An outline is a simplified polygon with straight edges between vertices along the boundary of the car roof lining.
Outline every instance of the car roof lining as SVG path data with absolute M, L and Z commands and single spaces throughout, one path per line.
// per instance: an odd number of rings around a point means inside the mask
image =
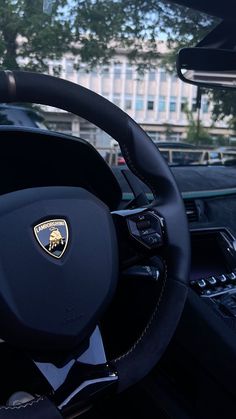
M 222 1 L 214 0 L 178 0 L 174 2 L 193 9 L 194 9 L 198 10 L 207 14 L 218 17 L 224 20 L 235 21 L 236 19 L 236 13 L 233 12 L 236 11 L 236 5 L 235 0 L 226 0 Z
M 199 47 L 218 49 L 220 49 L 235 50 L 236 44 L 236 39 L 235 22 L 223 21 L 218 25 L 199 42 L 196 46 Z

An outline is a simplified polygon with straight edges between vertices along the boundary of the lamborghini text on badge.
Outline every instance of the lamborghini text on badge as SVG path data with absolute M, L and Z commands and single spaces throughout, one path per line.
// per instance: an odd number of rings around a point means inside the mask
M 56 258 L 60 258 L 64 253 L 66 249 L 68 242 L 68 227 L 66 221 L 63 219 L 55 219 L 53 220 L 48 220 L 43 222 L 39 224 L 34 227 L 34 233 L 39 243 L 44 250 L 52 256 Z

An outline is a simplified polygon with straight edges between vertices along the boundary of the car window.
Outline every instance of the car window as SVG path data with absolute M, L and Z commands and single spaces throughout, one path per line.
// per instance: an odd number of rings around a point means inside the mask
M 231 92 L 225 95 L 225 104 L 222 95 L 185 84 L 177 77 L 175 63 L 176 53 L 180 47 L 196 45 L 203 38 L 219 23 L 219 19 L 191 10 L 167 1 L 150 2 L 133 0 L 129 2 L 122 0 L 97 2 L 93 0 L 80 1 L 74 0 L 61 0 L 30 2 L 26 0 L 9 0 L 0 6 L 0 63 L 2 69 L 15 70 L 37 71 L 60 77 L 89 88 L 118 106 L 139 123 L 149 136 L 161 150 L 163 156 L 169 164 L 180 165 L 224 163 L 230 160 L 235 160 L 236 150 L 236 104 Z M 119 148 L 112 138 L 89 122 L 60 110 L 46 106 L 28 109 L 24 105 L 5 105 L 0 111 L 0 125 L 17 125 L 48 129 L 83 138 L 95 146 L 109 164 L 125 164 Z M 223 152 L 218 150 L 224 146 Z

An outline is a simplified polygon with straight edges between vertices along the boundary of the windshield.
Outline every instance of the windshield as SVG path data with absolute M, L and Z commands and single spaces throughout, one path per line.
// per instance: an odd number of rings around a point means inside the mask
M 236 126 L 234 93 L 222 95 L 217 92 L 200 89 L 195 86 L 186 84 L 177 78 L 175 66 L 176 52 L 183 46 L 194 46 L 219 23 L 217 19 L 177 5 L 171 2 L 151 0 L 56 0 L 0 0 L 0 58 L 1 68 L 11 70 L 19 69 L 37 71 L 61 77 L 86 87 L 105 97 L 126 112 L 139 123 L 160 150 L 163 156 L 170 165 L 197 165 L 234 164 L 236 160 Z M 54 130 L 85 139 L 97 148 L 109 165 L 121 165 L 126 164 L 116 141 L 86 120 L 54 108 L 17 104 L 17 106 L 3 105 L 0 109 L 0 125 L 36 126 L 40 128 Z

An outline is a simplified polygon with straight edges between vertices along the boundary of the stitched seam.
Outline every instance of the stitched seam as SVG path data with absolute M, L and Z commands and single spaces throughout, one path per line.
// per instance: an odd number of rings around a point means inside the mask
M 124 156 L 125 154 L 125 159 L 127 160 L 128 164 L 134 173 L 149 187 L 152 192 L 155 198 L 156 196 L 156 191 L 153 185 L 141 174 L 139 172 L 135 166 L 134 166 L 128 150 L 128 147 L 125 145 L 122 146 L 123 152 Z
M 116 363 L 125 358 L 132 353 L 144 338 L 150 327 L 155 317 L 163 297 L 165 287 L 167 279 L 167 265 L 165 261 L 163 260 L 165 267 L 165 273 L 163 282 L 160 294 L 158 299 L 157 304 L 153 313 L 147 325 L 140 336 L 131 348 L 125 353 L 120 356 L 114 360 L 112 361 L 115 363 Z
M 26 403 L 20 405 L 14 406 L 4 406 L 0 407 L 0 410 L 18 410 L 20 409 L 29 407 L 35 404 L 39 403 L 39 402 L 44 400 L 44 397 L 41 397 L 39 398 Z

